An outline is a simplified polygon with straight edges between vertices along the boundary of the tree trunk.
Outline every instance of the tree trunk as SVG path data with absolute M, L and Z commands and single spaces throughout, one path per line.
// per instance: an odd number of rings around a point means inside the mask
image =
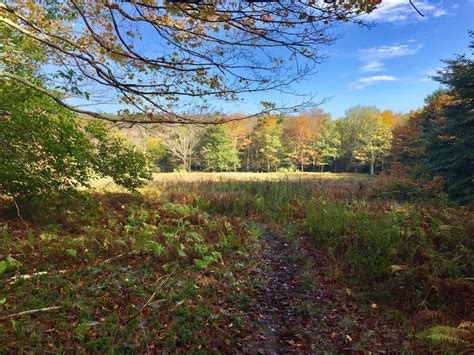
M 370 168 L 370 175 L 374 175 L 375 166 L 375 162 L 373 161 L 371 161 Z
M 250 171 L 250 151 L 251 150 L 247 149 L 247 155 L 246 170 L 247 172 Z

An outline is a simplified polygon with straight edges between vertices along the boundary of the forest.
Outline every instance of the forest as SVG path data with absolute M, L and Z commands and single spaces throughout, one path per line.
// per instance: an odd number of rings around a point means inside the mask
M 474 35 L 467 32 L 465 53 L 447 53 L 431 78 L 439 87 L 425 98 L 422 106 L 407 112 L 377 108 L 380 104 L 350 106 L 341 117 L 332 117 L 321 102 L 305 101 L 297 104 L 262 101 L 256 112 L 238 111 L 240 98 L 281 90 L 287 96 L 289 86 L 311 76 L 322 60 L 320 49 L 337 39 L 330 33 L 335 25 L 366 27 L 367 17 L 383 8 L 385 1 L 255 2 L 205 4 L 148 0 L 141 1 L 0 1 L 0 353 L 215 353 L 219 354 L 422 353 L 468 354 L 474 351 Z M 404 1 L 402 5 L 419 17 L 430 10 L 428 5 Z M 214 108 L 214 101 L 235 102 L 231 114 Z M 107 101 L 109 110 L 89 108 Z

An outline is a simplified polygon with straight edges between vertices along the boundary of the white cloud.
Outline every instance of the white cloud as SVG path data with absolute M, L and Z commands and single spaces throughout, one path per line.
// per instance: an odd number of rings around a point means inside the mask
M 364 65 L 361 69 L 364 72 L 377 72 L 384 71 L 385 69 L 385 65 L 381 62 L 377 61 L 373 61 Z
M 381 82 L 394 81 L 399 80 L 393 76 L 389 75 L 376 75 L 378 76 L 373 76 L 362 78 L 351 83 L 350 84 L 350 88 L 353 89 L 362 89 L 368 86 L 374 85 Z
M 410 44 L 403 44 L 385 45 L 364 49 L 359 50 L 359 59 L 366 63 L 361 69 L 364 72 L 379 72 L 385 70 L 384 60 L 405 56 L 413 55 L 417 53 L 423 46 L 423 44 L 414 44 L 409 40 Z
M 377 22 L 404 23 L 414 21 L 420 21 L 432 17 L 438 17 L 446 14 L 446 10 L 437 1 L 436 5 L 433 1 L 425 0 L 417 0 L 412 2 L 416 7 L 425 17 L 420 16 L 412 6 L 408 0 L 383 0 L 376 10 L 375 10 L 370 14 L 366 16 L 366 19 Z
M 414 45 L 406 44 L 397 44 L 393 45 L 385 45 L 364 49 L 358 50 L 362 60 L 379 61 L 398 57 L 412 55 L 417 53 L 423 46 L 423 44 Z

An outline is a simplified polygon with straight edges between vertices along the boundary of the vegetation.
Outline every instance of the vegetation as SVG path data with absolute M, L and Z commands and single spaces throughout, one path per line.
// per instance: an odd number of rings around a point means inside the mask
M 91 178 L 109 176 L 117 183 L 129 189 L 134 189 L 142 185 L 144 180 L 150 177 L 146 157 L 124 138 L 110 132 L 104 124 L 94 121 L 83 122 L 76 119 L 67 111 L 42 94 L 13 82 L 2 80 L 0 84 L 0 168 L 1 172 L 0 187 L 0 194 L 5 194 L 16 199 L 25 199 L 33 196 L 88 186 Z
M 328 257 L 326 282 L 314 284 L 316 279 L 306 278 L 302 288 L 317 289 L 333 278 L 345 283 L 359 307 L 388 314 L 389 330 L 398 332 L 398 342 L 386 340 L 378 345 L 370 343 L 369 329 L 359 330 L 364 321 L 333 330 L 340 335 L 349 334 L 354 340 L 345 346 L 397 351 L 411 349 L 467 349 L 472 340 L 471 318 L 474 287 L 469 279 L 473 269 L 472 211 L 432 200 L 417 204 L 378 197 L 379 184 L 349 176 L 334 180 L 328 175 L 301 180 L 297 176 L 289 181 L 261 181 L 183 182 L 178 179 L 154 183 L 139 196 L 124 194 L 86 194 L 82 200 L 43 201 L 25 218 L 29 227 L 17 222 L 15 211 L 3 210 L 3 272 L 2 314 L 12 320 L 5 321 L 1 336 L 5 349 L 45 349 L 63 352 L 78 346 L 87 351 L 133 349 L 147 351 L 157 348 L 170 350 L 229 349 L 238 347 L 255 323 L 248 316 L 257 282 L 249 273 L 255 260 L 259 260 L 258 247 L 261 242 L 262 228 L 285 231 L 289 242 L 298 242 L 304 250 L 310 245 L 325 252 Z M 29 315 L 16 315 L 23 311 L 50 307 L 60 308 Z M 449 326 L 454 342 L 437 340 Z M 319 304 L 308 304 L 302 314 L 308 318 Z M 340 340 L 336 338 L 325 345 L 333 350 Z
M 341 353 L 364 352 L 405 353 L 472 353 L 474 349 L 474 131 L 473 100 L 474 62 L 467 54 L 448 61 L 436 78 L 444 87 L 428 96 L 424 107 L 404 115 L 367 106 L 350 107 L 339 120 L 307 104 L 278 108 L 271 102 L 262 102 L 262 111 L 253 115 L 208 113 L 206 99 L 238 100 L 242 94 L 276 90 L 307 76 L 321 59 L 319 47 L 333 42 L 328 32 L 337 22 L 359 22 L 358 16 L 371 13 L 381 0 L 324 2 L 320 4 L 270 2 L 266 8 L 252 2 L 219 2 L 214 5 L 148 1 L 123 4 L 99 1 L 20 1 L 0 2 L 0 291 L 0 353 L 182 353 Z M 123 109 L 116 114 L 85 110 L 75 99 L 90 105 L 101 93 Z M 147 33 L 160 47 L 160 53 L 146 50 Z M 203 99 L 205 110 L 197 106 L 198 99 Z

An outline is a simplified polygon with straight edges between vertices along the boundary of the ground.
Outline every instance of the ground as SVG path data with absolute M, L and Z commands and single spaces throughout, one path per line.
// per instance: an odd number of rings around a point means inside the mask
M 445 326 L 454 331 L 460 349 L 470 342 L 470 331 L 457 327 L 460 319 L 469 322 L 472 293 L 468 282 L 451 280 L 469 271 L 472 249 L 460 236 L 470 232 L 469 212 L 456 208 L 426 206 L 376 199 L 379 179 L 359 175 L 302 173 L 278 174 L 157 174 L 149 185 L 136 194 L 123 192 L 105 180 L 95 183 L 95 190 L 47 198 L 20 206 L 20 217 L 8 199 L 3 199 L 0 217 L 0 323 L 0 352 L 67 352 L 75 349 L 86 352 L 120 351 L 157 353 L 178 352 L 258 353 L 267 354 L 373 351 L 378 352 L 425 352 L 435 349 L 415 334 L 436 324 L 434 317 L 419 324 L 410 320 L 413 314 L 457 314 L 456 318 L 443 320 Z M 421 232 L 417 223 L 423 223 L 427 235 L 434 240 L 448 231 L 454 240 L 465 245 L 451 254 L 445 251 L 450 239 L 433 247 L 427 245 L 425 236 L 414 237 Z M 464 287 L 457 300 L 448 287 Z M 448 304 L 441 291 L 451 293 Z

